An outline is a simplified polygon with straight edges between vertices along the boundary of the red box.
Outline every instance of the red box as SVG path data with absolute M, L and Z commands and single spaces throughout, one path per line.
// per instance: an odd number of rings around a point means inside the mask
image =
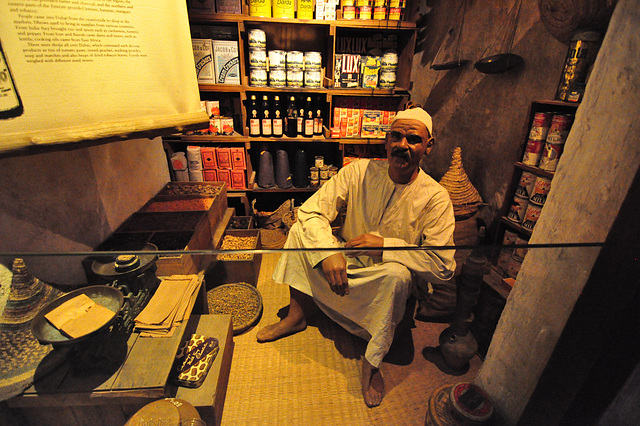
M 226 170 L 232 169 L 231 149 L 227 147 L 228 148 L 224 148 L 220 147 L 216 149 L 216 151 L 218 168 L 221 169 L 228 169 Z
M 232 170 L 230 171 L 231 175 L 231 188 L 236 189 L 245 189 L 246 187 L 245 174 L 244 170 L 240 170 L 238 169 L 236 170 Z
M 232 188 L 231 174 L 231 170 L 223 169 L 219 169 L 217 172 L 218 176 L 218 180 L 221 181 L 226 182 L 228 188 Z
M 218 179 L 217 171 L 214 169 L 206 169 L 204 170 L 203 171 L 204 181 L 217 181 Z
M 202 159 L 203 169 L 207 170 L 212 169 L 216 169 L 217 167 L 216 152 L 216 148 L 210 147 L 201 147 L 200 152 L 201 150 L 201 155 Z
M 231 154 L 232 168 L 235 169 L 242 169 L 242 170 L 246 169 L 245 152 L 244 148 L 230 148 Z

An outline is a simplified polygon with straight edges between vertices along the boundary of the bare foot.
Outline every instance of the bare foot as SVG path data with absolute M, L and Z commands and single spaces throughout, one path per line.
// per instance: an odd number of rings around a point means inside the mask
M 295 319 L 288 316 L 278 322 L 270 325 L 269 325 L 262 329 L 256 334 L 257 340 L 259 343 L 274 341 L 298 332 L 305 330 L 307 325 L 304 316 L 300 319 Z
M 374 407 L 380 405 L 381 402 L 384 396 L 384 383 L 382 374 L 379 368 L 375 368 L 363 357 L 362 374 L 361 381 L 364 400 L 368 407 Z

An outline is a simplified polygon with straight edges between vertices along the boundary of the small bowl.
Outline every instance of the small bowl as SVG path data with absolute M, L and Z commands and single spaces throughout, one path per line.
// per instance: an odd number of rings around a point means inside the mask
M 31 329 L 32 334 L 41 344 L 64 345 L 70 345 L 86 339 L 92 335 L 104 329 L 114 321 L 124 302 L 124 297 L 120 290 L 114 287 L 103 285 L 96 285 L 78 289 L 65 294 L 59 297 L 40 310 L 32 320 Z M 96 330 L 76 338 L 72 338 L 64 334 L 50 323 L 44 316 L 67 301 L 82 294 L 84 294 L 97 303 L 107 308 L 113 312 L 113 315 L 108 319 Z

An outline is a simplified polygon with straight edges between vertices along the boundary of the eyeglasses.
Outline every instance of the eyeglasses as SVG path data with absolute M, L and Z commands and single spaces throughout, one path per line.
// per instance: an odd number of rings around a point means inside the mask
M 399 142 L 404 138 L 406 138 L 408 143 L 412 145 L 419 144 L 423 142 L 423 138 L 419 135 L 415 134 L 408 134 L 408 135 L 403 132 L 399 131 L 390 131 L 386 133 L 390 141 L 395 143 Z

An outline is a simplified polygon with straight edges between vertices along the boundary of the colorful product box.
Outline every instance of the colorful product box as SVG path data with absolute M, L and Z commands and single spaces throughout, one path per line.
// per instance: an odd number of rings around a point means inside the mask
M 217 161 L 218 169 L 226 169 L 228 170 L 233 168 L 232 166 L 231 153 L 230 148 L 219 147 L 216 149 Z
M 204 170 L 217 169 L 216 148 L 212 147 L 201 147 L 200 151 L 201 151 L 202 162 Z
M 368 88 L 373 89 L 377 88 L 378 82 L 378 76 L 381 64 L 380 56 L 365 56 L 362 60 L 362 88 Z
M 226 182 L 225 183 L 227 184 L 227 188 L 234 188 L 232 187 L 231 174 L 231 170 L 229 170 L 219 169 L 218 171 L 217 169 L 218 181 Z
M 220 84 L 240 84 L 239 60 L 238 41 L 220 40 L 212 40 L 213 59 L 215 74 L 215 83 Z
M 192 45 L 196 69 L 197 78 L 199 83 L 206 83 L 211 84 L 215 83 L 213 61 L 213 53 L 211 40 L 207 39 L 192 39 Z
M 245 152 L 244 148 L 230 148 L 232 167 L 234 170 L 241 169 L 243 170 L 246 169 Z
M 205 169 L 203 172 L 204 181 L 217 181 L 218 179 L 217 171 L 214 169 L 209 170 Z
M 244 170 L 231 170 L 230 172 L 231 188 L 236 189 L 245 189 L 246 187 L 246 183 L 245 174 Z

